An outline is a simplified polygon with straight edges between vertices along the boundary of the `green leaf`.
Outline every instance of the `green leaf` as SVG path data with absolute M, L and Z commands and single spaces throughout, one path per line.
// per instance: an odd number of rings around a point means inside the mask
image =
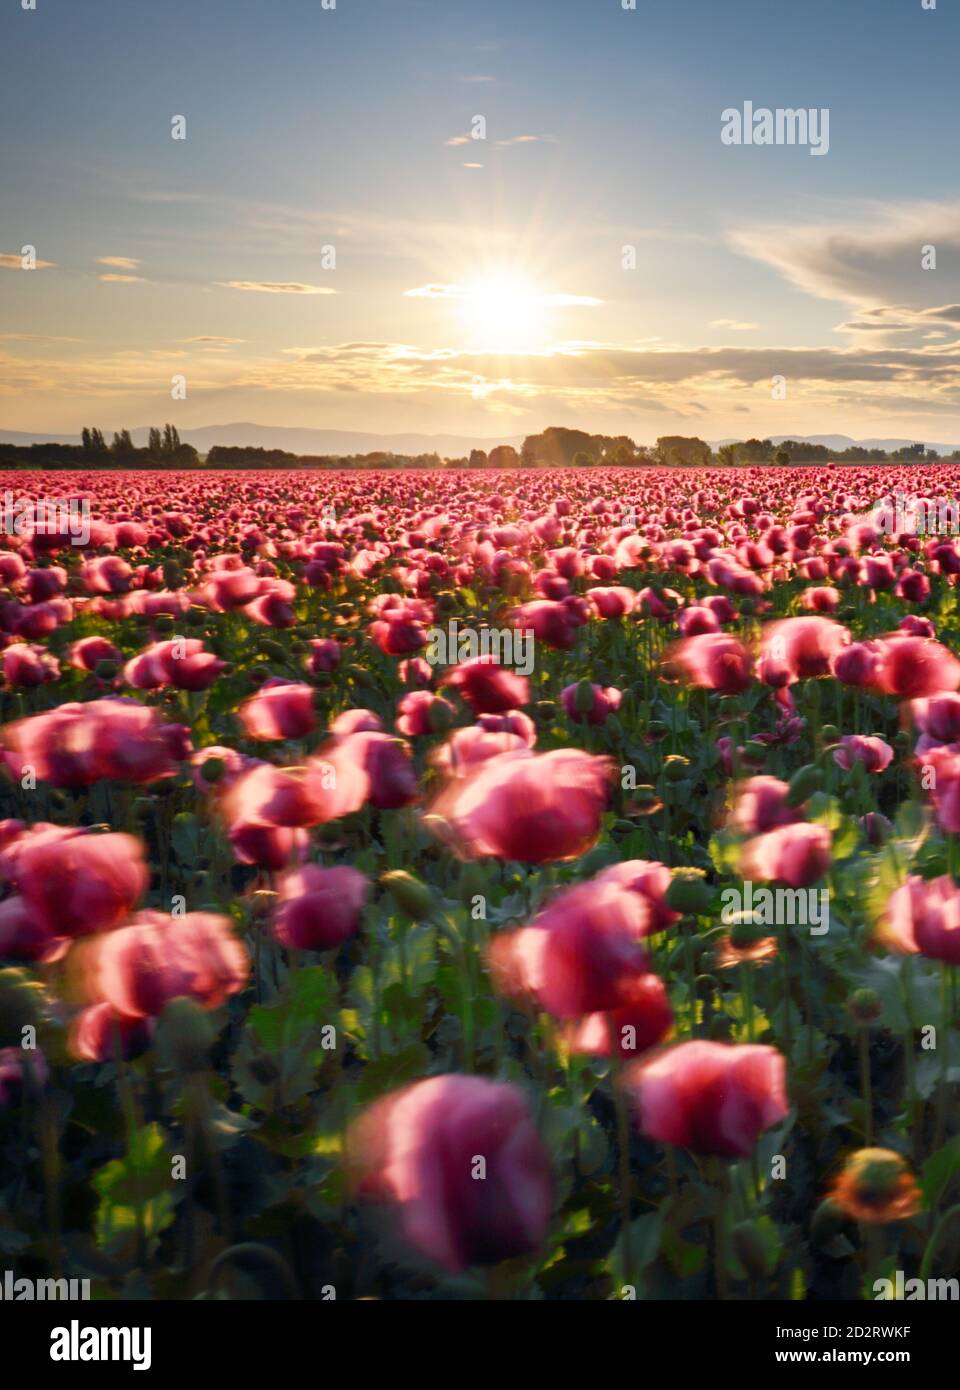
M 138 1129 L 125 1157 L 111 1162 L 93 1175 L 93 1186 L 100 1199 L 96 1216 L 96 1237 L 98 1245 L 112 1253 L 132 1256 L 135 1251 L 138 1215 L 149 1250 L 153 1247 L 158 1236 L 173 1220 L 175 1206 L 182 1196 L 181 1185 L 172 1178 L 171 1155 L 165 1146 L 163 1132 L 158 1124 L 151 1124 Z

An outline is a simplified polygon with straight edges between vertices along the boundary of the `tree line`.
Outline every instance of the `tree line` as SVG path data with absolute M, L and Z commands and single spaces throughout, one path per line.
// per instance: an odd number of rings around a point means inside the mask
M 135 447 L 128 429 L 115 432 L 109 445 L 101 429 L 84 427 L 79 445 L 53 444 L 16 445 L 0 442 L 0 468 L 211 468 L 234 469 L 305 468 L 358 470 L 467 468 L 644 467 L 692 467 L 781 466 L 836 462 L 934 461 L 940 455 L 920 442 L 890 452 L 856 445 L 837 452 L 824 445 L 788 440 L 775 444 L 768 438 L 726 443 L 715 450 L 706 441 L 694 436 L 667 435 L 659 437 L 654 446 L 640 445 L 626 435 L 609 436 L 563 427 L 551 427 L 525 438 L 519 450 L 513 444 L 500 444 L 489 450 L 475 449 L 461 458 L 443 458 L 436 453 L 403 455 L 383 450 L 351 455 L 301 455 L 279 449 L 214 445 L 203 458 L 193 446 L 182 441 L 176 427 L 170 424 L 150 429 L 145 447 Z M 959 449 L 948 456 L 952 462 L 960 460 Z

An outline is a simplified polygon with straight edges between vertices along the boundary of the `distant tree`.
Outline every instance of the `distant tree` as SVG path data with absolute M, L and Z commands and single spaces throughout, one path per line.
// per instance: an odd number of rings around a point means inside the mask
M 725 467 L 735 467 L 737 463 L 737 445 L 733 443 L 729 443 L 720 447 L 717 452 L 717 458 L 719 463 Z
M 135 454 L 135 448 L 129 430 L 123 429 L 122 431 L 114 433 L 111 449 L 112 453 L 119 456 L 129 456 Z
M 657 439 L 657 449 L 662 462 L 668 466 L 708 466 L 713 458 L 709 444 L 697 437 L 671 436 L 664 436 Z
M 156 428 L 150 428 L 148 439 L 148 451 L 151 456 L 155 458 L 159 458 L 163 451 L 161 431 Z
M 89 428 L 85 427 L 82 430 L 81 438 L 83 451 L 88 454 L 91 452 L 92 440 L 91 432 Z
M 104 436 L 101 430 L 94 427 L 91 431 L 91 449 L 94 454 L 105 455 L 108 451 Z
M 503 469 L 516 468 L 520 462 L 520 456 L 513 446 L 504 444 L 497 446 L 490 451 L 488 457 L 488 465 L 493 468 Z
M 774 465 L 781 467 L 785 467 L 789 465 L 791 460 L 791 455 L 787 449 L 782 446 L 776 450 L 774 457 Z
M 473 449 L 470 453 L 467 466 L 470 468 L 483 468 L 487 466 L 488 462 L 488 457 L 486 451 L 479 449 Z

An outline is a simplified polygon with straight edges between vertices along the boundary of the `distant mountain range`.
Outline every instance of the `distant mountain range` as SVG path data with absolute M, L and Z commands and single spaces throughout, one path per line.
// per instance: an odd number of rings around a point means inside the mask
M 247 422 L 181 429 L 181 438 L 205 455 L 212 446 L 277 448 L 299 455 L 323 455 L 344 456 L 379 451 L 401 455 L 436 453 L 443 457 L 464 457 L 475 447 L 488 450 L 498 444 L 511 444 L 519 448 L 523 441 L 522 435 L 479 438 L 455 435 L 405 433 L 384 435 L 359 431 L 313 429 L 270 426 Z M 913 438 L 870 438 L 857 440 L 842 434 L 807 436 L 793 434 L 769 436 L 776 445 L 790 438 L 797 442 L 821 445 L 838 452 L 853 446 L 882 449 L 889 452 L 921 441 Z M 46 443 L 80 444 L 80 435 L 33 434 L 0 428 L 0 443 L 23 445 Z M 960 445 L 923 440 L 926 446 L 948 456 Z M 139 447 L 148 443 L 148 426 L 131 430 L 134 443 Z M 734 437 L 708 441 L 713 448 L 740 441 Z
M 823 446 L 829 449 L 839 452 L 851 447 L 877 448 L 889 452 L 921 442 L 919 438 L 876 438 L 856 439 L 843 435 L 825 435 L 807 436 L 794 434 L 769 436 L 771 442 L 778 445 L 786 440 Z M 960 447 L 960 445 L 940 443 L 923 439 L 927 448 L 935 449 L 938 453 L 948 455 Z M 714 449 L 729 443 L 742 442 L 737 437 L 708 441 Z

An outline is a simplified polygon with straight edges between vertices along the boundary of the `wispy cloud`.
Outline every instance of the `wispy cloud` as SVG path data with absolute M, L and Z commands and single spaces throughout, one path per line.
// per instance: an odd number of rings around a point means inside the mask
M 189 344 L 196 344 L 211 347 L 224 347 L 243 344 L 246 340 L 240 338 L 215 335 L 198 335 L 178 341 Z
M 144 277 L 107 272 L 101 275 L 97 278 L 102 282 L 110 283 L 137 284 L 147 283 Z
M 717 329 L 723 329 L 731 331 L 748 331 L 757 329 L 759 327 L 758 323 L 741 321 L 727 318 L 720 318 L 710 322 L 709 327 Z
M 132 271 L 138 269 L 142 262 L 138 259 L 120 256 L 105 256 L 97 258 L 98 264 L 116 269 Z
M 338 292 L 333 289 L 300 282 L 287 282 L 241 281 L 236 280 L 225 282 L 217 282 L 220 287 L 243 291 L 282 294 L 311 295 L 331 295 Z
M 0 253 L 0 268 L 20 270 L 25 268 L 23 264 L 23 256 L 19 253 Z M 34 264 L 33 269 L 42 269 L 53 268 L 57 263 L 38 259 Z

